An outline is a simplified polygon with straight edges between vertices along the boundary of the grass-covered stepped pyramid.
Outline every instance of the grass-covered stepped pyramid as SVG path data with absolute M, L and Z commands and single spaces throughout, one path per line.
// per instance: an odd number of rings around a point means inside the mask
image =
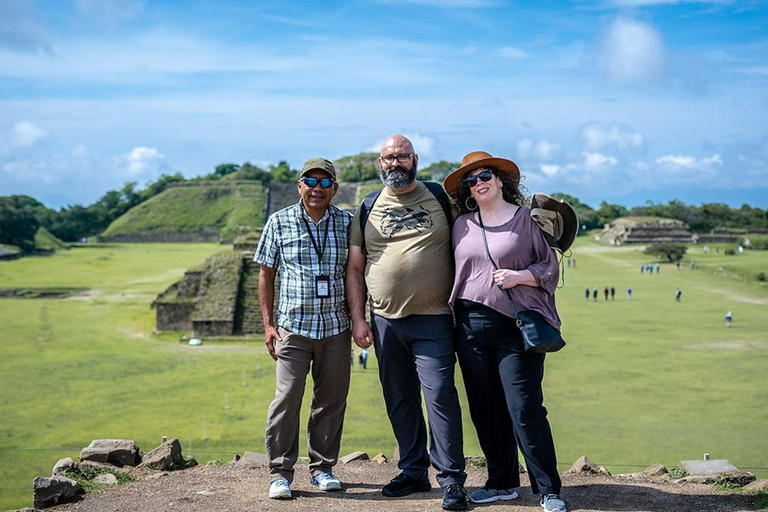
M 199 182 L 174 184 L 163 192 L 136 206 L 110 224 L 98 239 L 105 242 L 209 242 L 216 241 L 231 242 L 239 235 L 263 226 L 265 213 L 266 193 L 260 182 L 235 182 Z

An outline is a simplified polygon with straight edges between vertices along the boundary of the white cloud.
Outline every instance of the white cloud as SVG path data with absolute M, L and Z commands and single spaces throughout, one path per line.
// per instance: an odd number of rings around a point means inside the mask
M 630 130 L 619 125 L 615 125 L 604 126 L 600 124 L 591 124 L 582 128 L 581 133 L 581 137 L 584 141 L 585 147 L 591 150 L 598 150 L 607 147 L 613 147 L 621 149 L 630 148 L 638 148 L 644 145 L 645 139 L 642 133 Z
M 601 172 L 617 165 L 618 161 L 615 157 L 609 156 L 596 152 L 583 152 L 584 160 L 584 170 L 592 172 Z
M 116 158 L 116 167 L 118 172 L 130 178 L 152 178 L 160 175 L 168 166 L 165 160 L 165 156 L 155 148 L 141 147 L 135 147 L 128 153 Z
M 599 65 L 608 81 L 617 84 L 635 86 L 646 85 L 654 82 L 660 78 L 665 66 L 666 57 L 664 47 L 660 33 L 651 25 L 631 19 L 618 18 L 610 24 L 601 42 L 598 59 Z
M 546 160 L 550 160 L 556 157 L 560 152 L 560 146 L 561 145 L 544 140 L 534 143 L 534 141 L 528 138 L 524 138 L 517 141 L 516 145 L 518 157 L 524 159 Z
M 48 136 L 48 132 L 31 122 L 26 121 L 16 123 L 11 130 L 10 140 L 11 146 L 23 148 L 32 146 L 41 140 Z
M 410 140 L 414 148 L 415 153 L 418 154 L 421 159 L 429 159 L 435 156 L 435 143 L 432 138 L 415 133 L 415 134 L 402 133 L 403 136 Z M 376 142 L 364 151 L 379 153 L 383 144 L 391 136 L 388 136 Z
M 697 159 L 691 156 L 679 155 L 667 155 L 656 159 L 656 163 L 665 168 L 670 170 L 687 169 L 691 169 L 697 167 Z
M 543 174 L 549 177 L 556 175 L 560 170 L 561 166 L 557 165 L 541 164 L 540 166 L 540 170 L 541 170 Z
M 496 55 L 503 58 L 514 59 L 522 59 L 531 56 L 523 50 L 514 47 L 508 46 L 497 48 Z

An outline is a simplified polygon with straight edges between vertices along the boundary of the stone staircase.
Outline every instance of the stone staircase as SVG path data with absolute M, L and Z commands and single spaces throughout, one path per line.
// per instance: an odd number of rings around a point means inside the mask
M 237 308 L 235 319 L 234 334 L 240 335 L 247 334 L 260 334 L 264 332 L 264 327 L 260 307 L 260 303 L 258 293 L 259 265 L 253 261 L 253 252 L 243 252 L 242 257 L 243 261 L 241 278 L 238 295 Z

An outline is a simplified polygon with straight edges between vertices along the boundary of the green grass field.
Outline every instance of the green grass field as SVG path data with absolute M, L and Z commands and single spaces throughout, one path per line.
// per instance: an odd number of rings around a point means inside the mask
M 186 455 L 204 462 L 214 459 L 231 460 L 235 453 L 263 450 L 266 411 L 274 392 L 274 365 L 259 340 L 205 343 L 195 348 L 181 342 L 178 334 L 153 335 L 154 312 L 148 307 L 156 294 L 223 246 L 200 244 L 126 244 L 76 248 L 47 256 L 0 262 L 0 287 L 87 287 L 91 293 L 66 299 L 0 299 L 0 510 L 31 505 L 33 477 L 47 475 L 59 457 L 78 457 L 79 451 L 95 438 L 130 438 L 146 452 L 158 445 L 162 436 L 180 438 Z M 557 295 L 568 347 L 548 357 L 545 394 L 562 471 L 583 454 L 617 474 L 639 470 L 658 461 L 668 466 L 709 453 L 712 458 L 727 458 L 738 467 L 768 479 L 768 382 L 767 287 L 748 277 L 768 269 L 768 252 L 748 251 L 741 255 L 705 254 L 695 245 L 688 252 L 698 269 L 662 263 L 660 274 L 641 274 L 638 267 L 650 257 L 633 247 L 608 248 L 580 238 L 573 251 L 576 267 L 566 268 L 564 285 Z M 391 456 L 395 443 L 384 409 L 374 360 L 365 372 L 355 366 L 341 452 L 359 450 Z M 464 401 L 465 454 L 481 454 Z M 599 288 L 598 301 L 584 300 L 584 287 Z M 605 286 L 617 287 L 616 299 L 605 301 L 601 292 Z M 735 323 L 728 330 L 722 317 L 732 309 Z M 683 291 L 681 302 L 673 300 L 677 287 Z M 626 300 L 626 287 L 633 287 L 632 302 Z

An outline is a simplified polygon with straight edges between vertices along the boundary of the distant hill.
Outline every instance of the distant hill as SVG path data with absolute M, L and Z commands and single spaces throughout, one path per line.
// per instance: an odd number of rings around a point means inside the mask
M 39 250 L 56 250 L 67 249 L 68 245 L 48 231 L 45 227 L 40 227 L 36 233 L 35 238 L 35 247 Z
M 111 223 L 99 237 L 100 241 L 143 242 L 220 241 L 231 242 L 239 235 L 263 226 L 266 206 L 266 191 L 260 182 L 250 181 L 228 181 L 224 182 L 192 182 L 171 184 L 165 191 L 134 207 Z

